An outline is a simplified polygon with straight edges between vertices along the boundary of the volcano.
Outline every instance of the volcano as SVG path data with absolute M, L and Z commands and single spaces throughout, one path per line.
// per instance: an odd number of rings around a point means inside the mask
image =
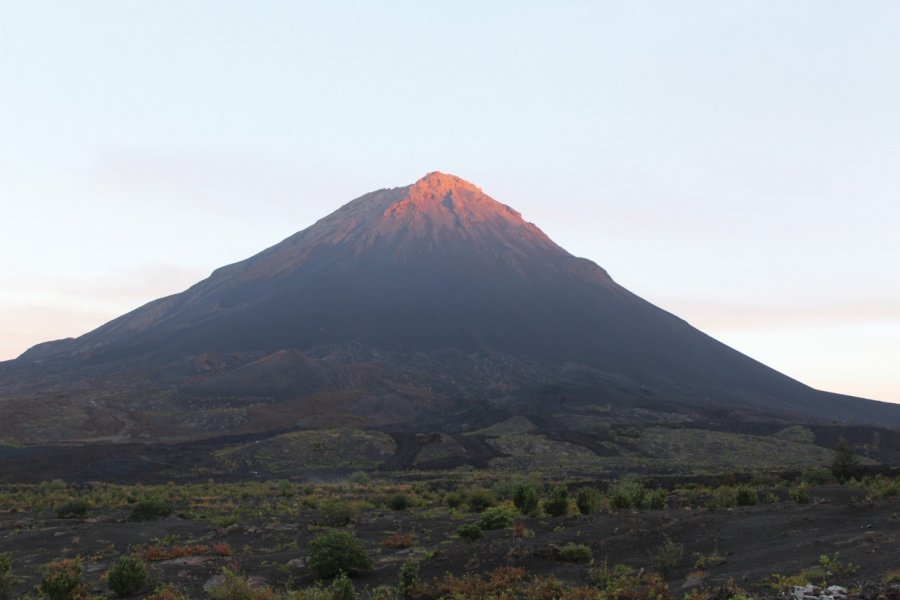
M 13 361 L 0 364 L 0 397 L 31 437 L 95 439 L 119 435 L 180 438 L 299 425 L 313 427 L 349 423 L 369 427 L 465 427 L 489 415 L 558 413 L 561 405 L 622 407 L 680 412 L 702 410 L 722 415 L 768 415 L 787 420 L 837 420 L 900 425 L 900 406 L 817 391 L 735 351 L 621 287 L 596 263 L 569 254 L 515 211 L 458 177 L 435 172 L 408 186 L 375 191 L 354 200 L 308 228 L 246 260 L 221 268 L 183 293 L 155 300 L 78 338 L 40 344 Z M 78 410 L 65 428 L 48 426 L 46 417 L 29 431 L 30 416 Z

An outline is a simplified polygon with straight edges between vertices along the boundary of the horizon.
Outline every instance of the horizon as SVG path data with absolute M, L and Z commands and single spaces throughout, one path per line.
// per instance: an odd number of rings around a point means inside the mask
M 0 272 L 0 360 L 12 359 L 36 343 L 80 335 L 153 299 L 182 291 L 219 268 L 258 253 L 369 191 L 407 185 L 433 170 L 456 174 L 522 214 L 568 252 L 599 264 L 622 286 L 744 354 L 817 389 L 900 403 L 900 298 L 895 257 L 900 255 L 898 192 L 900 75 L 892 67 L 900 55 L 892 24 L 900 17 L 900 4 L 872 2 L 859 11 L 836 2 L 761 3 L 751 6 L 586 3 L 560 7 L 506 3 L 456 12 L 437 5 L 397 4 L 386 10 L 277 3 L 225 7 L 209 2 L 132 5 L 63 2 L 0 5 L 0 132 L 0 204 L 5 215 L 0 250 L 8 258 Z M 433 44 L 461 35 L 462 44 Z M 400 29 L 408 38 L 382 35 Z

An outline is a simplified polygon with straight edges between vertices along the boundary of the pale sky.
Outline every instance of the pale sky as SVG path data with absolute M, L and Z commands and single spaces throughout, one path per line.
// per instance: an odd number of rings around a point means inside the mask
M 216 268 L 259 252 L 369 190 L 406 185 L 434 169 L 457 174 L 519 211 L 570 252 L 596 261 L 624 286 L 748 355 L 815 387 L 900 403 L 900 2 L 770 1 L 510 2 L 357 2 L 134 0 L 0 0 L 0 359 L 13 358 L 37 342 L 81 334 L 154 298 L 183 290 Z

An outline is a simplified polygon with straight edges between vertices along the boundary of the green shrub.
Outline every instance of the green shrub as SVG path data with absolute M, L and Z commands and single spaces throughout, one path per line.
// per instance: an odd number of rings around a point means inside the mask
M 84 517 L 87 513 L 89 509 L 89 504 L 85 499 L 79 498 L 72 498 L 58 505 L 55 510 L 56 513 L 59 518 L 77 518 Z
M 466 502 L 469 511 L 475 513 L 479 513 L 496 504 L 496 500 L 492 492 L 488 490 L 477 488 L 468 491 Z
M 358 595 L 354 586 L 349 576 L 346 573 L 342 572 L 336 576 L 332 582 L 329 590 L 330 594 L 330 600 L 358 600 Z
M 488 508 L 482 513 L 478 523 L 479 527 L 484 530 L 492 530 L 508 528 L 513 526 L 514 520 L 516 513 L 514 508 L 503 505 Z
M 593 557 L 591 549 L 587 545 L 571 543 L 560 547 L 558 557 L 561 561 L 570 562 L 583 563 L 590 562 Z
M 662 510 L 666 508 L 668 494 L 666 490 L 661 488 L 658 488 L 646 493 L 644 503 L 651 509 L 658 510 Z
M 857 574 L 859 570 L 858 566 L 851 562 L 845 562 L 841 561 L 839 552 L 835 552 L 833 556 L 821 555 L 819 560 L 819 564 L 826 572 L 826 576 L 831 576 L 840 579 L 844 579 Z
M 652 558 L 652 564 L 654 569 L 664 577 L 668 576 L 670 572 L 679 566 L 683 560 L 684 552 L 683 546 L 674 542 L 670 539 L 666 537 L 666 542 L 660 547 Z
M 600 566 L 589 569 L 588 576 L 592 584 L 601 590 L 611 590 L 620 587 L 621 582 L 626 582 L 628 587 L 636 589 L 640 586 L 635 576 L 636 572 L 634 568 L 624 564 L 616 564 L 610 569 L 605 561 Z M 611 598 L 618 598 L 618 596 L 606 595 Z
M 832 475 L 829 471 L 823 468 L 811 468 L 803 472 L 800 478 L 802 483 L 804 483 L 810 486 L 823 485 L 830 483 L 833 480 Z
M 561 485 L 553 488 L 548 497 L 544 502 L 543 508 L 546 513 L 552 516 L 564 516 L 568 514 L 569 506 L 569 494 L 567 486 Z
M 134 554 L 128 554 L 120 557 L 114 566 L 110 568 L 107 574 L 108 584 L 111 590 L 120 597 L 126 597 L 136 593 L 143 588 L 147 580 L 147 572 L 144 564 L 140 557 Z
M 387 506 L 393 510 L 398 511 L 405 510 L 411 506 L 412 502 L 408 495 L 399 491 L 398 493 L 392 494 L 388 499 Z
M 882 475 L 867 480 L 867 489 L 870 496 L 874 499 L 878 499 L 891 498 L 900 496 L 900 479 L 896 478 L 893 479 Z
M 363 471 L 356 471 L 349 476 L 348 481 L 351 483 L 358 485 L 369 485 L 372 481 L 371 476 L 367 472 Z
M 576 496 L 576 506 L 582 515 L 587 515 L 597 511 L 600 506 L 602 497 L 598 491 L 592 488 L 586 487 L 579 489 L 579 490 Z
M 482 539 L 484 534 L 482 528 L 477 524 L 464 524 L 457 528 L 456 533 L 461 539 L 472 542 Z
M 419 569 L 419 562 L 413 559 L 409 559 L 402 564 L 399 573 L 398 590 L 401 598 L 407 599 L 415 597 L 417 592 L 421 585 Z
M 517 509 L 524 515 L 533 515 L 537 512 L 539 505 L 539 498 L 537 490 L 533 484 L 525 482 L 518 484 L 513 493 L 513 501 Z
M 837 441 L 834 450 L 834 457 L 830 472 L 838 479 L 842 481 L 856 474 L 859 467 L 859 461 L 852 447 L 842 435 Z
M 731 508 L 737 506 L 737 493 L 735 488 L 731 486 L 720 486 L 713 490 L 712 506 L 716 508 Z
M 497 499 L 502 500 L 512 500 L 517 489 L 522 485 L 522 481 L 511 479 L 503 479 L 505 480 L 500 480 L 494 483 L 491 488 L 492 492 Z
M 360 570 L 372 569 L 372 561 L 359 539 L 351 533 L 343 530 L 331 530 L 312 540 L 309 545 L 310 551 L 310 565 L 315 573 L 321 578 L 330 579 L 343 572 L 351 575 Z
M 0 600 L 12 600 L 12 593 L 11 589 L 13 580 L 12 563 L 11 557 L 8 553 L 0 554 Z
M 336 500 L 331 500 L 322 504 L 321 509 L 321 523 L 326 526 L 333 527 L 339 527 L 351 524 L 353 523 L 358 513 L 356 507 L 349 502 Z
M 41 570 L 42 580 L 40 591 L 50 600 L 67 600 L 84 592 L 84 586 L 82 581 L 84 569 L 80 559 L 65 559 L 46 564 Z
M 798 504 L 809 504 L 811 501 L 811 496 L 807 485 L 802 483 L 791 488 L 788 493 L 791 500 Z
M 276 487 L 278 494 L 282 497 L 286 498 L 294 496 L 294 491 L 293 486 L 290 481 L 283 479 L 276 482 Z
M 464 504 L 466 499 L 463 493 L 456 491 L 452 491 L 454 492 L 449 492 L 444 495 L 444 501 L 447 506 L 452 509 L 460 508 Z
M 133 505 L 129 520 L 136 522 L 141 522 L 158 520 L 167 517 L 172 514 L 173 510 L 172 506 L 165 500 L 157 498 L 149 498 L 137 502 Z
M 619 509 L 628 509 L 639 508 L 643 503 L 646 493 L 646 489 L 637 479 L 632 476 L 624 476 L 612 485 L 610 492 L 612 507 Z
M 751 506 L 759 504 L 759 498 L 757 490 L 751 486 L 743 485 L 737 487 L 735 493 L 735 498 L 737 506 Z

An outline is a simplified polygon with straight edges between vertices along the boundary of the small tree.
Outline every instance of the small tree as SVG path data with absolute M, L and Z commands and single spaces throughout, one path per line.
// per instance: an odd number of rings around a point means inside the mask
M 846 480 L 856 473 L 859 466 L 859 461 L 852 448 L 844 436 L 840 436 L 836 443 L 834 450 L 834 457 L 831 469 L 832 474 L 840 480 Z
M 524 515 L 532 515 L 537 512 L 539 505 L 539 497 L 534 485 L 530 483 L 524 482 L 516 486 L 513 496 L 513 501 L 517 509 Z
M 358 538 L 348 531 L 340 530 L 332 530 L 310 541 L 310 565 L 320 578 L 327 579 L 333 578 L 342 572 L 351 575 L 357 570 L 372 569 L 372 561 Z
M 108 583 L 110 588 L 114 593 L 121 598 L 127 597 L 136 593 L 143 588 L 147 580 L 147 573 L 143 562 L 140 557 L 134 554 L 128 554 L 120 557 L 117 562 L 108 572 Z
M 552 489 L 548 497 L 544 502 L 544 511 L 551 516 L 564 516 L 568 514 L 569 506 L 569 493 L 568 488 L 563 484 Z
M 40 590 L 48 600 L 68 600 L 86 592 L 82 580 L 84 569 L 80 558 L 58 560 L 47 564 L 41 569 L 42 581 L 40 585 Z

